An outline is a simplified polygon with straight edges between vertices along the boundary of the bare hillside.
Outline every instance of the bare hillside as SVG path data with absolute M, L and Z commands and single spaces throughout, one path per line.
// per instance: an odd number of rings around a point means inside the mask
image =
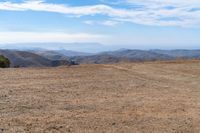
M 63 133 L 69 132 L 82 133 L 112 133 L 143 133 L 200 133 L 200 61 L 196 60 L 190 61 L 179 61 L 140 63 L 119 64 L 111 65 L 85 65 L 68 67 L 48 68 L 30 68 L 8 69 L 0 69 L 0 133 L 13 133 L 17 132 L 24 133 L 40 133 L 38 132 Z

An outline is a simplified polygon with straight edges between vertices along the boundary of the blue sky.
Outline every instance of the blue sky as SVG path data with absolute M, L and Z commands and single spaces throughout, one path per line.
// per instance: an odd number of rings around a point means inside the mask
M 185 48 L 191 49 L 200 48 L 200 0 L 131 0 L 57 0 L 0 0 L 0 44 L 14 43 L 53 42 L 71 43 L 74 42 L 95 42 L 107 45 L 115 46 L 119 45 L 123 47 L 128 46 L 139 48 L 145 48 L 149 49 L 158 48 L 164 49 Z

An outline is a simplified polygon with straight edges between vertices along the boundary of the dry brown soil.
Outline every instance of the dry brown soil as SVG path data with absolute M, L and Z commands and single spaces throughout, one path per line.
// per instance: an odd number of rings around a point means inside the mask
M 200 133 L 200 61 L 173 61 L 171 62 L 158 62 L 138 63 L 103 65 L 84 65 L 69 67 L 47 68 L 38 68 L 0 69 L 0 133 L 65 133 L 69 132 L 82 133 Z

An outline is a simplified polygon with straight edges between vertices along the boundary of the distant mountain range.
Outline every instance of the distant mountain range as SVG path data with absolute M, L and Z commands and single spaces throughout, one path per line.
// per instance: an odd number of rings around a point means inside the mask
M 168 60 L 172 59 L 172 57 L 167 55 L 156 53 L 151 51 L 135 50 L 128 50 L 125 49 L 121 50 L 107 52 L 103 52 L 95 55 L 85 56 L 80 56 L 72 57 L 71 59 L 81 64 L 82 63 L 94 63 L 98 64 L 109 63 L 128 62 L 133 62 L 146 61 L 163 60 Z
M 127 62 L 134 62 L 149 61 L 166 60 L 185 59 L 199 59 L 200 57 L 200 50 L 146 50 L 148 51 L 142 50 L 135 50 L 125 49 L 121 49 L 121 50 L 106 52 L 100 53 L 95 55 L 87 56 L 80 56 L 72 57 L 73 60 L 81 64 L 82 63 L 95 63 L 99 64 L 106 63 L 110 63 Z
M 54 50 L 36 49 L 30 50 L 30 49 L 25 51 L 13 50 L 0 50 L 0 55 L 3 55 L 10 59 L 12 67 L 16 66 L 23 67 L 39 67 L 43 66 L 47 67 L 64 65 L 83 64 L 105 64 L 109 63 L 130 62 L 140 62 L 147 61 L 166 60 L 171 60 L 183 58 L 184 59 L 196 59 L 200 58 L 200 50 L 146 50 L 140 50 L 122 49 L 115 51 L 111 51 L 98 53 L 94 54 L 74 51 L 62 49 L 63 50 Z
M 153 52 L 161 54 L 168 55 L 174 58 L 189 58 L 187 59 L 196 58 L 200 58 L 200 50 L 183 50 L 180 49 L 176 50 L 150 50 Z
M 79 56 L 85 56 L 94 55 L 90 53 L 79 52 L 68 50 L 63 49 L 61 50 L 29 50 L 29 52 L 34 53 L 41 56 L 45 57 L 52 60 L 52 59 L 55 60 L 64 59 L 68 59 L 68 57 Z
M 53 60 L 49 59 L 44 56 L 41 56 L 30 52 L 24 51 L 8 50 L 0 50 L 0 55 L 3 55 L 9 59 L 11 63 L 11 67 L 54 67 L 62 65 L 71 65 L 71 61 L 66 59 Z

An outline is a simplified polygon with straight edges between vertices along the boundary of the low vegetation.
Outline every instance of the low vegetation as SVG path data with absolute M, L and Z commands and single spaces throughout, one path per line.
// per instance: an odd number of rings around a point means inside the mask
M 9 59 L 5 57 L 2 55 L 0 55 L 0 68 L 6 68 L 10 67 L 10 63 Z

